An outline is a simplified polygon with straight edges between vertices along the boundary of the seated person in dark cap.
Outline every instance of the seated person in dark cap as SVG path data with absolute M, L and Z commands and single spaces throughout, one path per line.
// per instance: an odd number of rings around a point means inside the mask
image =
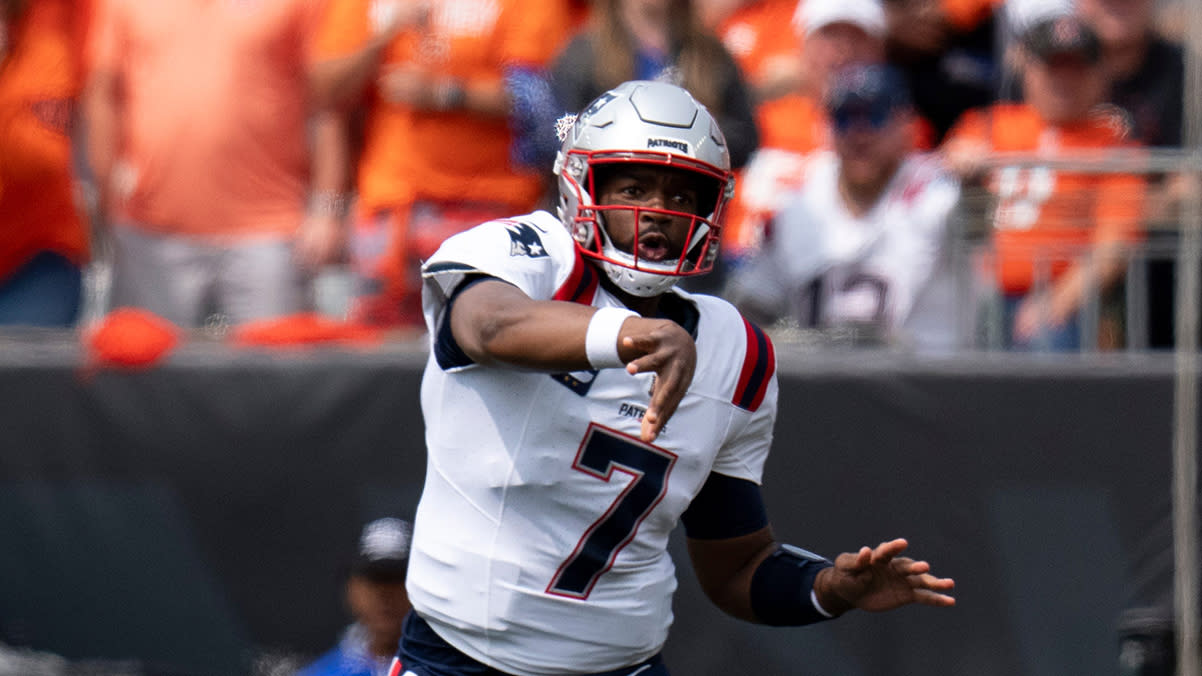
M 296 676 L 381 676 L 388 674 L 401 636 L 402 620 L 411 608 L 405 586 L 412 531 L 410 522 L 394 518 L 382 518 L 366 524 L 346 581 L 346 599 L 355 622 L 346 629 L 336 646 L 300 672 Z

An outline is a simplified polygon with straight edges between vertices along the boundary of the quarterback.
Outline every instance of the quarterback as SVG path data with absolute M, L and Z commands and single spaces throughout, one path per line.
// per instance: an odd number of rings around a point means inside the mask
M 628 82 L 600 96 L 571 124 L 558 157 L 559 216 L 541 212 L 489 222 L 448 239 L 424 265 L 423 306 L 432 344 L 421 393 L 428 451 L 427 476 L 416 519 L 407 585 L 415 611 L 407 618 L 395 672 L 419 676 L 588 674 L 666 676 L 660 653 L 672 622 L 671 599 L 676 587 L 674 565 L 667 551 L 669 532 L 683 522 L 692 564 L 707 595 L 725 612 L 756 623 L 798 625 L 829 619 L 854 608 L 883 611 L 913 602 L 950 607 L 952 580 L 933 576 L 927 563 L 902 556 L 908 544 L 900 539 L 827 559 L 775 541 L 758 488 L 773 429 L 778 394 L 773 347 L 767 336 L 723 300 L 674 288 L 680 279 L 710 271 L 716 257 L 722 212 L 734 189 L 724 138 L 710 114 L 683 89 L 660 82 Z

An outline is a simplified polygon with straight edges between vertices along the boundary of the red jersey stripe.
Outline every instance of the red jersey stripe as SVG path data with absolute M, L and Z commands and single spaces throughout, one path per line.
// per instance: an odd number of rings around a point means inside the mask
M 586 260 L 577 248 L 575 255 L 575 261 L 572 272 L 564 283 L 556 292 L 553 297 L 554 300 L 573 302 L 590 305 L 593 301 L 599 281 L 598 271 L 593 264 Z
M 759 328 L 744 319 L 745 330 L 747 341 L 747 350 L 732 403 L 749 411 L 756 411 L 762 402 L 775 368 L 775 360 L 774 349 L 770 340 Z

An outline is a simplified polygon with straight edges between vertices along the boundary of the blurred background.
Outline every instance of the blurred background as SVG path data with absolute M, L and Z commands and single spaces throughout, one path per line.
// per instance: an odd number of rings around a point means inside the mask
M 364 524 L 382 517 L 412 518 L 426 468 L 418 390 L 427 351 L 417 267 L 446 236 L 489 219 L 556 207 L 556 123 L 624 79 L 666 79 L 687 87 L 722 124 L 737 179 L 716 271 L 683 286 L 726 298 L 773 336 L 779 361 L 780 413 L 764 485 L 779 536 L 827 554 L 901 535 L 958 584 L 958 608 L 942 614 L 919 608 L 790 631 L 739 624 L 708 605 L 684 564 L 667 662 L 680 674 L 1197 674 L 1196 656 L 1197 608 L 1197 339 L 1202 267 L 1202 10 L 1186 0 L 143 0 L 0 0 L 0 674 L 292 674 L 334 645 L 354 617 L 345 597 L 346 569 Z

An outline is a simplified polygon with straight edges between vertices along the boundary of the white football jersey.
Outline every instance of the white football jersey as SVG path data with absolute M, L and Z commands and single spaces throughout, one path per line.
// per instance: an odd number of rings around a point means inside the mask
M 948 221 L 960 193 L 957 183 L 944 173 L 933 158 L 915 155 L 905 159 L 876 204 L 859 217 L 849 211 L 838 187 L 839 159 L 833 152 L 822 152 L 808 162 L 800 188 L 791 195 L 774 218 L 761 252 L 735 277 L 729 295 L 738 304 L 756 308 L 776 317 L 793 317 L 802 327 L 827 328 L 850 325 L 876 326 L 894 338 L 921 348 L 953 348 L 957 338 L 957 281 L 950 264 Z
M 649 403 L 652 374 L 631 375 L 621 368 L 555 374 L 469 363 L 441 334 L 447 298 L 466 275 L 481 273 L 510 282 L 534 299 L 571 301 L 599 307 L 621 306 L 599 283 L 599 269 L 581 257 L 562 223 L 548 212 L 537 213 L 490 222 L 450 238 L 424 266 L 424 309 L 433 345 L 420 390 L 428 451 L 427 475 L 417 515 L 408 575 L 409 595 L 414 607 L 445 640 L 476 660 L 518 676 L 600 672 L 643 661 L 662 650 L 672 619 L 671 601 L 676 585 L 674 565 L 666 550 L 670 532 L 712 471 L 759 483 L 771 439 L 777 400 L 774 353 L 768 338 L 722 299 L 674 290 L 667 295 L 696 308 L 697 365 L 690 391 L 653 445 L 639 440 L 641 418 Z

